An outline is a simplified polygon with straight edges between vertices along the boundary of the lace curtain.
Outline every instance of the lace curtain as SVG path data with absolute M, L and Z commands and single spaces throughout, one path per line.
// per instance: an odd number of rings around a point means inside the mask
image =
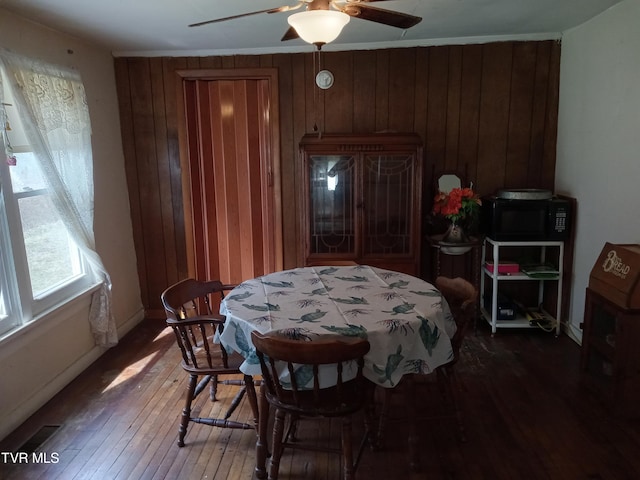
M 54 203 L 70 234 L 84 255 L 96 283 L 100 285 L 92 297 L 89 322 L 97 345 L 112 346 L 118 343 L 112 307 L 110 277 L 96 251 L 93 230 L 93 167 L 90 119 L 83 83 L 77 72 L 47 64 L 4 51 L 0 51 L 0 67 L 4 67 L 29 142 L 40 164 L 52 193 Z

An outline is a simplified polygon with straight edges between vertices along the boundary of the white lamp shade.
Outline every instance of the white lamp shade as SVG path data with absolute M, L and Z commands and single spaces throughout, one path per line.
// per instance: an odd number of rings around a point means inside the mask
M 294 14 L 288 17 L 288 22 L 296 31 L 299 36 L 305 41 L 312 44 L 326 44 L 336 39 L 345 25 L 349 22 L 350 16 L 345 13 L 334 10 L 310 10 Z

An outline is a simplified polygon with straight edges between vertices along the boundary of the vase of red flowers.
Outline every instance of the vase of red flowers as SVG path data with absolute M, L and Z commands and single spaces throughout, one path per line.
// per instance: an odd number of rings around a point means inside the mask
M 467 243 L 470 241 L 465 230 L 475 225 L 481 204 L 481 200 L 474 192 L 471 188 L 453 188 L 450 192 L 446 193 L 438 191 L 434 199 L 433 213 L 447 218 L 450 222 L 450 225 L 441 242 L 452 243 Z

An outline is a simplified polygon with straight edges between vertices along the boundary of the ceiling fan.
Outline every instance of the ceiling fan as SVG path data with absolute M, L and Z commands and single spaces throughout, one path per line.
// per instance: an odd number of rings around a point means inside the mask
M 423 18 L 399 12 L 383 9 L 371 6 L 368 4 L 387 0 L 300 0 L 296 5 L 288 5 L 221 18 L 191 24 L 189 27 L 194 27 L 231 20 L 253 15 L 265 13 L 269 14 L 293 11 L 305 6 L 307 11 L 334 11 L 341 12 L 349 17 L 358 18 L 403 29 L 407 29 L 419 23 Z M 282 37 L 282 41 L 303 37 L 292 25 Z

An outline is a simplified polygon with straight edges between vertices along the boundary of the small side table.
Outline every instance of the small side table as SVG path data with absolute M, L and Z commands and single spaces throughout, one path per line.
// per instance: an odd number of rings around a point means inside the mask
M 426 238 L 431 248 L 433 262 L 432 277 L 433 282 L 439 275 L 458 276 L 464 278 L 473 284 L 476 289 L 480 292 L 482 238 L 478 237 L 471 237 L 469 242 L 454 244 L 442 241 L 443 235 L 433 235 Z M 474 327 L 474 331 L 477 326 L 477 319 L 479 316 L 479 297 L 476 305 L 476 321 Z M 443 274 L 443 264 L 445 260 L 450 266 L 450 270 Z

